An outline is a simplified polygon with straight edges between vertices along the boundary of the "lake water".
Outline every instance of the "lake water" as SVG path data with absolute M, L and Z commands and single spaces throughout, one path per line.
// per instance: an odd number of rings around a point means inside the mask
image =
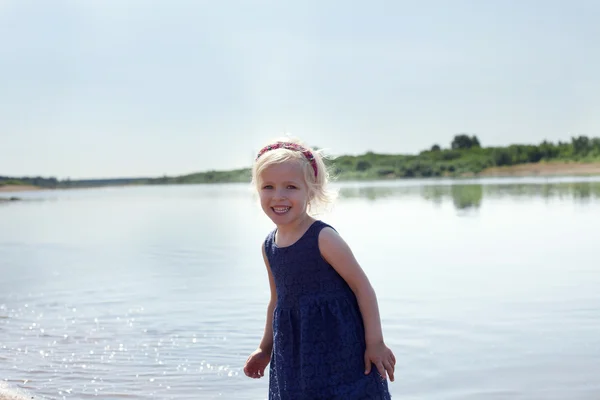
M 246 357 L 257 346 L 262 334 L 269 289 L 260 250 L 261 241 L 272 228 L 246 184 L 142 187 L 10 193 L 27 201 L 0 203 L 0 382 L 10 390 L 23 390 L 41 399 L 266 399 L 267 381 L 247 379 L 241 370 Z M 377 291 L 386 341 L 397 357 L 396 381 L 390 385 L 394 399 L 569 399 L 600 399 L 600 258 L 596 247 L 600 242 L 600 179 L 586 178 L 529 179 L 458 181 L 405 181 L 339 184 L 340 198 L 332 212 L 321 218 L 335 226 L 351 246 Z

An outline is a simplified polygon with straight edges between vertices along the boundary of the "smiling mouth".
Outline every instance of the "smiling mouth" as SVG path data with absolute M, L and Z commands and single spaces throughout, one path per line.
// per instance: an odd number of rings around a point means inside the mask
M 283 214 L 287 213 L 290 209 L 292 207 L 272 207 L 272 209 L 275 213 L 280 215 Z

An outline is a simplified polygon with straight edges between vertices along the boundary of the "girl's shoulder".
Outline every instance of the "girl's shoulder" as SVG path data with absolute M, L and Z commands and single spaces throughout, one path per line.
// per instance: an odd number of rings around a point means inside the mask
M 324 229 L 329 228 L 337 233 L 337 230 L 331 225 L 321 220 L 315 220 L 311 226 L 309 228 L 305 235 L 307 236 L 311 236 L 314 238 L 318 238 L 321 234 L 321 233 Z
M 321 220 L 318 220 L 314 223 L 319 225 L 316 226 L 316 229 L 319 234 L 323 229 L 328 228 L 329 228 L 336 232 L 337 234 L 337 230 L 331 225 Z

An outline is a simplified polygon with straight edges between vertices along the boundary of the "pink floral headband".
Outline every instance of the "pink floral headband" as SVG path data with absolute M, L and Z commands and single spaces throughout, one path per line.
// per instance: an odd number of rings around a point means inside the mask
M 277 142 L 277 143 L 266 146 L 260 150 L 255 160 L 257 160 L 265 153 L 271 150 L 282 148 L 301 152 L 306 158 L 309 162 L 313 168 L 315 177 L 317 177 L 317 166 L 315 158 L 311 151 L 298 144 L 289 142 Z

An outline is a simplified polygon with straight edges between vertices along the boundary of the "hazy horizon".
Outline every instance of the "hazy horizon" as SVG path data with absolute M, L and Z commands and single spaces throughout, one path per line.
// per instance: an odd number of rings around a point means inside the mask
M 6 0 L 0 3 L 0 72 L 5 77 L 0 94 L 0 176 L 40 176 L 77 179 L 171 176 L 211 170 L 224 170 L 249 167 L 257 150 L 268 140 L 288 132 L 337 155 L 373 152 L 413 154 L 437 144 L 447 147 L 456 133 L 477 135 L 483 146 L 568 141 L 572 135 L 600 136 L 600 46 L 599 3 L 589 0 L 535 2 L 530 0 L 477 2 L 430 0 L 414 4 L 386 1 L 349 5 L 342 1 L 286 3 L 271 0 L 206 2 L 180 1 L 96 1 L 54 0 L 45 2 Z

